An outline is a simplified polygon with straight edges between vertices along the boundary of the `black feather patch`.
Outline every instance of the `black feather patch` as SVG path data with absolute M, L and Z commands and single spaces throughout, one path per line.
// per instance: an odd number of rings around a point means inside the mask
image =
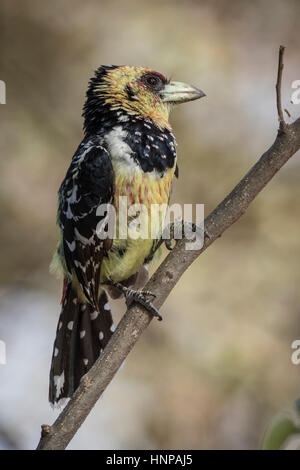
M 97 211 L 100 205 L 113 203 L 114 179 L 112 164 L 107 150 L 98 143 L 89 140 L 81 145 L 75 154 L 65 179 L 59 191 L 59 200 L 58 221 L 63 234 L 63 251 L 70 278 L 75 274 L 88 301 L 97 309 L 98 295 L 100 280 L 100 273 L 102 260 L 105 253 L 105 242 L 98 237 L 97 232 L 101 223 L 106 224 L 105 215 L 98 215 Z
M 133 118 L 123 123 L 122 128 L 128 133 L 124 141 L 128 144 L 132 151 L 132 157 L 136 163 L 138 163 L 144 172 L 151 172 L 155 170 L 162 175 L 164 174 L 167 169 L 174 167 L 176 160 L 176 141 L 174 136 L 170 129 L 167 128 L 163 129 L 158 128 L 150 119 L 141 119 Z

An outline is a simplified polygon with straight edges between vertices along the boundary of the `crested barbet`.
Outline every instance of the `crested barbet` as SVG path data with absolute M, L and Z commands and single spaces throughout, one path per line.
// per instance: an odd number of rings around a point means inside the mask
M 135 301 L 145 306 L 150 313 L 159 317 L 159 313 L 150 300 L 151 292 L 136 290 L 145 284 L 147 264 L 152 259 L 155 246 L 162 235 L 162 225 L 158 222 L 157 227 L 150 227 L 157 237 L 124 237 L 118 236 L 110 238 L 99 237 L 99 227 L 107 225 L 110 212 L 99 211 L 99 206 L 112 205 L 115 209 L 115 226 L 119 221 L 119 203 L 121 196 L 126 196 L 128 208 L 134 204 L 142 204 L 147 208 L 145 217 L 149 217 L 151 205 L 157 204 L 167 208 L 173 176 L 178 174 L 175 138 L 168 120 L 172 105 L 198 99 L 205 95 L 201 90 L 181 82 L 169 81 L 161 74 L 147 68 L 126 66 L 100 66 L 89 83 L 83 111 L 85 135 L 74 155 L 66 176 L 60 187 L 57 220 L 60 230 L 60 239 L 52 263 L 52 270 L 57 272 L 63 280 L 62 310 L 59 318 L 53 352 L 50 376 L 49 401 L 54 404 L 72 395 L 78 386 L 81 378 L 99 357 L 114 331 L 114 327 L 107 294 L 114 298 L 123 294 L 127 301 Z M 161 218 L 165 216 L 166 209 L 161 212 Z M 128 224 L 135 218 L 128 216 Z

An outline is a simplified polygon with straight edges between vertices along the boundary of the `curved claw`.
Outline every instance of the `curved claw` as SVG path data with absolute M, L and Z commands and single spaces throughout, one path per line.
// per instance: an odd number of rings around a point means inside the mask
M 145 303 L 140 302 L 148 311 L 160 321 L 163 319 L 159 311 L 149 300 L 145 300 Z
M 146 295 L 151 295 L 156 297 L 156 295 L 149 291 L 137 291 L 129 288 L 125 295 L 127 305 L 131 305 L 131 302 L 136 302 L 144 307 L 155 317 L 160 321 L 162 320 L 162 316 L 161 315 L 157 309 L 150 300 L 146 298 Z
M 131 302 L 130 303 L 134 301 L 143 306 L 154 316 L 158 318 L 159 321 L 161 321 L 162 317 L 160 313 L 156 307 L 154 306 L 150 300 L 146 298 L 146 295 L 151 295 L 157 297 L 152 292 L 148 291 L 137 291 L 130 289 L 129 289 L 124 293 L 126 300 L 126 301 Z
M 129 289 L 125 294 L 126 302 L 128 306 L 133 302 L 135 302 L 145 307 L 148 311 L 150 313 L 154 316 L 158 318 L 159 321 L 161 321 L 162 317 L 159 311 L 145 295 L 149 295 L 148 291 L 142 292 L 144 291 L 136 291 Z M 154 294 L 150 292 L 151 295 L 155 295 Z

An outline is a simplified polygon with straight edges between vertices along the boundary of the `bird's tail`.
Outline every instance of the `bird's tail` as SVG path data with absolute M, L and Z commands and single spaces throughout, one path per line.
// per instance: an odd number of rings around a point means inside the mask
M 62 399 L 71 397 L 78 386 L 82 376 L 88 371 L 99 356 L 109 340 L 114 330 L 114 327 L 106 293 L 103 290 L 100 295 L 97 312 L 89 303 L 84 303 L 80 301 L 71 283 L 65 280 L 61 314 L 58 323 L 52 358 L 50 374 L 49 401 L 53 404 L 57 403 Z

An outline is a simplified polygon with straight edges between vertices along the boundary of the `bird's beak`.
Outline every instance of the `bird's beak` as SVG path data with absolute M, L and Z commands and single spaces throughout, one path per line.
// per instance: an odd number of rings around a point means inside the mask
M 182 82 L 172 81 L 168 83 L 160 93 L 163 102 L 167 102 L 176 104 L 178 103 L 182 103 L 198 99 L 206 96 L 204 92 L 197 88 Z

